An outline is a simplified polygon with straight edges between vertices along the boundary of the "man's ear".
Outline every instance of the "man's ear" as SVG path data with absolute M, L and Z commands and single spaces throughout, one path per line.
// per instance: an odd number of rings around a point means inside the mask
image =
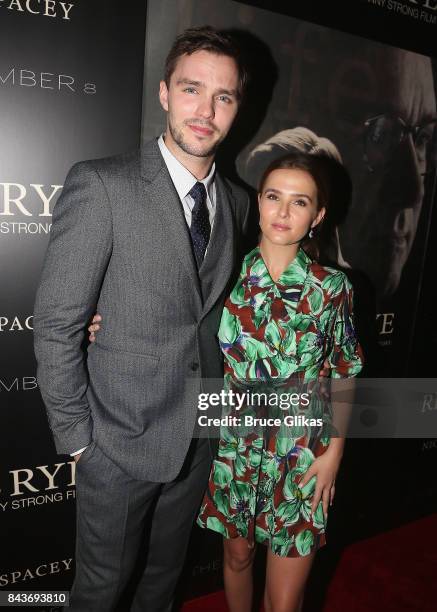
M 160 82 L 159 93 L 159 98 L 161 105 L 165 111 L 168 111 L 168 89 L 166 84 L 165 81 L 161 80 Z

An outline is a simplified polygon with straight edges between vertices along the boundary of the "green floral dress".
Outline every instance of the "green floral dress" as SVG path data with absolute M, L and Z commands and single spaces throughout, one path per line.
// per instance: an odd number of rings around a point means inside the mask
M 353 300 L 352 286 L 344 273 L 315 263 L 302 249 L 276 282 L 271 279 L 258 246 L 245 257 L 239 278 L 225 305 L 218 334 L 219 342 L 225 358 L 225 389 L 244 390 L 265 387 L 289 391 L 316 383 L 324 360 L 329 359 L 332 378 L 356 376 L 362 368 L 363 356 L 354 331 L 352 310 Z M 217 457 L 213 463 L 208 486 L 197 520 L 198 525 L 218 532 L 227 538 L 246 537 L 250 543 L 259 542 L 269 545 L 273 553 L 287 558 L 307 555 L 325 544 L 326 521 L 321 500 L 312 516 L 310 511 L 315 487 L 315 476 L 302 489 L 297 484 L 316 457 L 324 453 L 330 442 L 328 418 L 321 427 L 275 425 L 250 427 L 222 425 Z M 311 396 L 310 408 L 312 417 L 330 413 L 326 396 L 318 391 Z M 256 408 L 255 413 L 262 416 L 284 414 L 280 408 L 263 405 Z M 237 414 L 254 414 L 254 406 L 250 402 Z M 294 415 L 303 413 L 300 407 L 290 409 Z M 234 409 L 227 408 L 227 415 Z

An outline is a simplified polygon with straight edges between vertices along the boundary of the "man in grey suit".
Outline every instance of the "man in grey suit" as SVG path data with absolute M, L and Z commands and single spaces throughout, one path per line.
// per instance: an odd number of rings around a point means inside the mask
M 71 594 L 71 611 L 93 612 L 113 610 L 130 576 L 140 550 L 148 542 L 146 567 L 135 594 L 132 612 L 171 610 L 174 589 L 183 563 L 190 532 L 207 481 L 212 457 L 207 439 L 193 439 L 201 379 L 222 377 L 222 360 L 216 337 L 224 299 L 237 261 L 237 246 L 247 224 L 249 205 L 247 193 L 221 177 L 214 169 L 215 150 L 230 129 L 241 103 L 246 77 L 237 48 L 226 34 L 207 27 L 188 30 L 176 39 L 167 59 L 165 79 L 160 83 L 160 101 L 168 116 L 165 135 L 146 144 L 139 153 L 79 163 L 72 168 L 54 210 L 52 231 L 35 306 L 35 348 L 38 364 L 38 379 L 58 452 L 76 455 L 77 519 L 76 577 Z M 86 324 L 97 309 L 105 321 L 96 341 L 83 351 Z

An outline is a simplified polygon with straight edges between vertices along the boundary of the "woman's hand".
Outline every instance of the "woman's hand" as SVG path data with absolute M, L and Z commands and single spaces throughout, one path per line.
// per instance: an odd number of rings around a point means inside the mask
M 96 312 L 88 329 L 89 333 L 90 332 L 89 336 L 89 340 L 90 342 L 94 342 L 96 338 L 95 333 L 99 331 L 100 330 L 100 326 L 98 323 L 102 321 L 102 317 L 97 313 Z
M 341 461 L 341 454 L 335 448 L 329 448 L 320 456 L 315 459 L 298 484 L 301 489 L 313 476 L 316 476 L 316 484 L 310 512 L 314 513 L 321 499 L 322 499 L 323 511 L 326 518 L 328 513 L 329 505 L 332 505 L 335 493 L 335 480 Z

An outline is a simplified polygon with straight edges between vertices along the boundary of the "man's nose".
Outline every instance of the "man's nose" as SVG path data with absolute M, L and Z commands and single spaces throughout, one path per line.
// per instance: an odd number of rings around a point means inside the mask
M 215 109 L 214 100 L 205 97 L 200 100 L 198 106 L 197 111 L 197 115 L 205 119 L 212 119 L 215 115 Z

